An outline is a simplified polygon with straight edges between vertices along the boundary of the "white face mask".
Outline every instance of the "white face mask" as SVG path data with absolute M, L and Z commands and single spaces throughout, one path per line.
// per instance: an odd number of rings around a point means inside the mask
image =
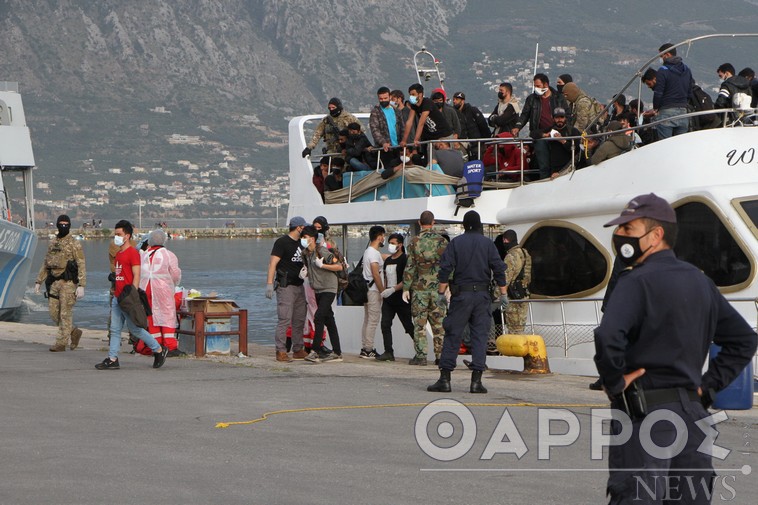
M 116 246 L 121 247 L 125 242 L 125 240 L 123 236 L 114 236 L 114 237 L 113 241 Z
M 547 92 L 548 88 L 535 88 L 534 91 L 538 96 L 542 96 Z
M 409 101 L 412 105 L 416 105 L 418 101 L 418 99 L 416 95 L 410 95 L 409 97 Z
M 301 246 L 304 248 L 308 248 L 309 243 L 307 238 L 301 238 L 300 241 Z
M 389 244 L 388 246 L 388 250 L 390 254 L 394 254 L 396 253 L 398 249 L 398 245 L 394 244 Z

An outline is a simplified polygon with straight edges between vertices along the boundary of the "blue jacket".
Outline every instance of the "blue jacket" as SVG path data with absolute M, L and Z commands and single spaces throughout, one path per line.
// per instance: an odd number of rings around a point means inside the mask
M 637 380 L 646 389 L 659 389 L 679 387 L 694 391 L 698 388 L 720 390 L 727 386 L 738 375 L 755 355 L 757 334 L 719 292 L 714 283 L 695 266 L 677 259 L 673 251 L 665 250 L 650 255 L 642 264 L 621 273 L 612 295 L 608 301 L 600 326 L 595 331 L 595 364 L 610 396 L 621 393 L 624 385 L 622 375 L 643 367 L 647 372 Z M 704 375 L 701 371 L 712 341 L 723 348 Z
M 659 68 L 656 74 L 656 83 L 654 87 L 653 108 L 657 110 L 669 108 L 686 108 L 691 92 L 691 86 L 694 81 L 690 70 L 683 62 L 681 57 L 676 56 L 671 58 L 664 60 L 664 65 Z
M 493 276 L 498 286 L 505 286 L 505 264 L 499 255 L 493 242 L 478 231 L 467 231 L 462 235 L 456 237 L 450 242 L 442 256 L 439 263 L 438 279 L 440 283 L 448 283 L 450 276 L 454 274 L 454 284 L 460 286 L 478 284 L 488 284 Z

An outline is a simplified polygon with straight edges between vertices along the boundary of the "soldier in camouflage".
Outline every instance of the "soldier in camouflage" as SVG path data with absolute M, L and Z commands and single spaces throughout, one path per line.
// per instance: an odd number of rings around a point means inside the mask
M 65 351 L 69 338 L 71 351 L 76 349 L 82 334 L 81 330 L 73 326 L 73 308 L 76 301 L 84 296 L 84 288 L 86 284 L 86 270 L 84 254 L 81 245 L 69 234 L 71 222 L 67 215 L 60 215 L 57 220 L 56 224 L 58 231 L 57 237 L 50 242 L 46 255 L 36 280 L 35 287 L 35 293 L 40 294 L 41 283 L 45 282 L 49 304 L 49 312 L 52 319 L 59 329 L 55 344 L 49 349 L 52 353 Z
M 309 156 L 320 140 L 323 138 L 326 145 L 326 153 L 338 153 L 343 152 L 339 142 L 339 131 L 347 129 L 350 123 L 358 123 L 363 128 L 361 123 L 354 115 L 344 111 L 342 103 L 340 99 L 335 97 L 330 99 L 328 103 L 329 115 L 325 116 L 316 128 L 311 140 L 302 153 L 303 158 Z
M 412 239 L 407 249 L 408 260 L 403 279 L 403 300 L 410 301 L 414 327 L 414 344 L 416 355 L 408 364 L 415 365 L 426 365 L 428 348 L 426 336 L 426 324 L 428 320 L 432 330 L 434 350 L 435 355 L 438 360 L 442 351 L 442 343 L 444 332 L 442 323 L 447 311 L 437 304 L 438 275 L 439 261 L 447 246 L 446 239 L 432 230 L 434 223 L 434 214 L 429 211 L 425 211 L 421 214 L 419 222 L 421 229 L 420 234 Z
M 515 300 L 528 298 L 528 290 L 525 297 L 523 291 L 519 293 L 518 289 L 514 289 L 514 282 L 519 282 L 524 287 L 528 287 L 531 281 L 532 267 L 532 260 L 530 254 L 518 244 L 517 232 L 509 229 L 503 234 L 503 242 L 507 252 L 505 258 L 506 269 L 505 273 L 509 299 Z M 505 316 L 508 333 L 515 334 L 523 333 L 527 318 L 528 308 L 528 303 L 509 303 L 505 311 Z M 523 276 L 518 280 L 523 269 Z

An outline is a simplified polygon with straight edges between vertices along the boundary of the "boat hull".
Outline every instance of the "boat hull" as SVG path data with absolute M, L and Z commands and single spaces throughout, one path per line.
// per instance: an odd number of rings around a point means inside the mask
M 8 320 L 14 318 L 23 301 L 35 251 L 37 246 L 37 238 L 34 232 L 30 230 L 7 221 L 0 220 L 0 320 Z

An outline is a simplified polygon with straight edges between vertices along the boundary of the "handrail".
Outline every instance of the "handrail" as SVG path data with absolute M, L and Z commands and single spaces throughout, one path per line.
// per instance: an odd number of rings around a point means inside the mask
M 641 78 L 647 68 L 657 59 L 672 49 L 685 45 L 691 46 L 695 42 L 708 39 L 717 38 L 731 38 L 754 37 L 758 37 L 758 33 L 743 33 L 741 34 L 713 34 L 700 36 L 684 40 L 658 53 L 641 66 L 637 71 L 622 89 L 614 95 L 614 98 L 622 94 L 636 80 Z M 613 103 L 613 99 L 601 112 L 594 117 L 592 121 L 588 124 L 587 129 L 596 124 L 598 120 L 610 107 Z M 639 90 L 637 99 L 641 102 L 641 89 Z
M 578 136 L 550 137 L 535 139 L 528 137 L 521 137 L 501 138 L 495 137 L 460 139 L 462 141 L 478 143 L 481 160 L 481 144 L 490 145 L 518 145 L 521 150 L 522 159 L 518 183 L 523 186 L 531 181 L 525 181 L 525 175 L 537 172 L 524 167 L 523 146 L 532 144 L 537 140 L 551 142 L 572 141 L 572 154 L 571 161 L 563 170 L 569 169 L 575 172 L 577 157 L 573 151 L 576 141 L 584 142 L 588 139 L 603 139 L 616 134 L 627 134 L 654 127 L 659 124 L 674 119 L 690 118 L 714 114 L 723 115 L 723 128 L 732 127 L 738 124 L 743 127 L 757 126 L 749 122 L 742 122 L 746 119 L 758 117 L 758 109 L 746 109 L 726 108 L 706 111 L 689 112 L 669 118 L 652 121 L 648 123 L 610 132 L 586 133 Z M 405 179 L 405 171 L 408 149 L 416 147 L 432 146 L 437 143 L 454 143 L 459 139 L 437 139 L 420 141 L 402 146 L 392 146 L 391 149 L 403 149 L 402 164 L 403 164 L 401 190 L 401 199 L 404 199 Z M 330 172 L 332 157 L 342 157 L 342 152 L 334 152 L 321 155 L 330 159 Z M 374 171 L 379 172 L 382 165 L 379 154 Z M 428 156 L 427 169 L 432 170 L 432 156 Z M 500 170 L 493 172 L 489 172 L 485 175 L 505 175 Z M 352 179 L 351 181 L 348 202 L 352 202 Z M 374 191 L 374 202 L 378 199 L 378 187 Z M 311 159 L 312 169 L 316 170 L 316 160 Z M 727 119 L 734 113 L 737 118 L 731 122 Z M 496 167 L 499 153 L 495 148 Z M 379 153 L 382 149 L 373 147 L 373 151 Z M 345 172 L 351 171 L 346 164 Z M 431 182 L 428 190 L 431 196 Z M 510 173 L 515 175 L 516 171 Z

